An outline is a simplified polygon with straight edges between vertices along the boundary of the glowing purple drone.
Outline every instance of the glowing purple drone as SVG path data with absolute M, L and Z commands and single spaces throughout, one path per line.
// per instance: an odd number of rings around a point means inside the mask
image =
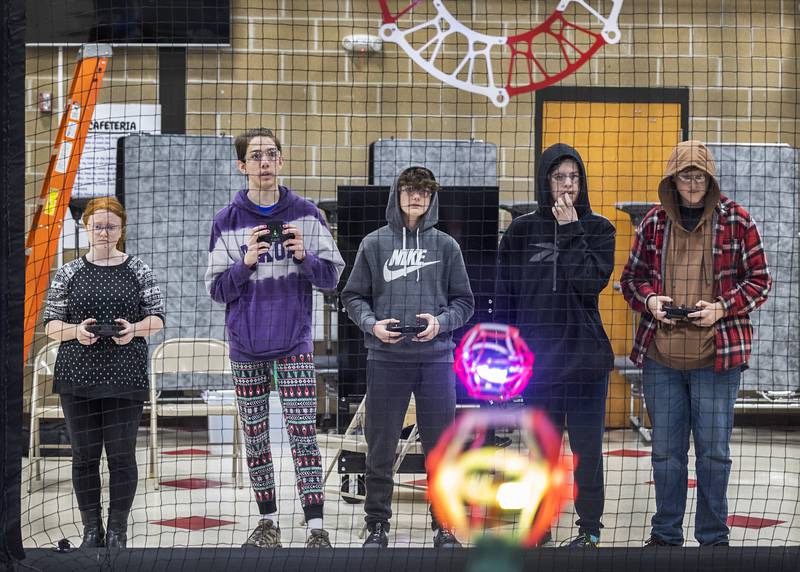
M 454 369 L 470 396 L 478 399 L 494 401 L 504 401 L 514 398 L 522 392 L 531 378 L 534 355 L 521 337 L 518 329 L 512 326 L 493 323 L 482 323 L 476 325 L 465 334 L 456 352 Z

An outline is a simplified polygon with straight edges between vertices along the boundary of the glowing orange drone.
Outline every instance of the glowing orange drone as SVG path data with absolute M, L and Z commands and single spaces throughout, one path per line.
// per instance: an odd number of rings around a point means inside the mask
M 430 453 L 427 462 L 430 473 L 428 493 L 437 517 L 442 523 L 470 535 L 491 535 L 532 547 L 541 539 L 559 513 L 565 501 L 572 497 L 567 476 L 570 470 L 569 459 L 560 455 L 561 439 L 544 412 L 529 410 L 504 411 L 469 411 L 457 418 Z M 521 447 L 500 448 L 485 443 L 491 429 L 512 427 L 519 430 Z
M 450 13 L 442 0 L 430 0 L 437 15 L 424 22 L 401 30 L 400 20 L 415 9 L 423 0 L 414 0 L 393 14 L 386 0 L 379 0 L 383 18 L 380 35 L 383 40 L 397 44 L 414 62 L 445 84 L 470 92 L 485 95 L 496 107 L 505 107 L 513 96 L 537 90 L 555 83 L 574 72 L 588 61 L 596 51 L 606 43 L 615 44 L 622 38 L 617 23 L 624 0 L 613 0 L 610 14 L 606 17 L 591 5 L 590 0 L 561 0 L 553 13 L 538 26 L 524 33 L 506 37 L 486 35 L 467 28 Z M 564 12 L 571 3 L 577 3 L 604 25 L 599 34 L 566 20 Z M 445 42 L 454 35 L 458 36 L 457 47 L 466 44 L 466 52 L 452 71 L 445 71 L 439 60 Z M 505 86 L 495 84 L 492 49 L 503 50 L 503 46 L 510 48 L 510 63 Z M 549 37 L 557 42 L 562 56 L 557 70 L 553 70 L 553 60 L 538 52 L 538 41 Z M 426 41 L 416 46 L 411 37 L 421 31 L 425 32 Z M 581 35 L 592 43 L 581 50 L 574 36 Z M 485 66 L 485 74 L 477 70 Z

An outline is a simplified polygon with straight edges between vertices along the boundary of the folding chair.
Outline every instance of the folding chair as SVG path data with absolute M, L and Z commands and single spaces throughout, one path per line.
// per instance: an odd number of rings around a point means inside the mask
M 158 388 L 158 380 L 161 375 L 173 373 L 231 374 L 227 343 L 220 340 L 208 338 L 172 338 L 161 343 L 154 350 L 150 360 L 150 442 L 148 478 L 156 490 L 159 486 L 158 453 L 158 418 L 164 416 L 173 417 L 197 415 L 200 410 L 206 415 L 229 415 L 234 416 L 232 461 L 231 474 L 236 486 L 242 487 L 243 460 L 241 453 L 241 439 L 238 407 L 235 401 L 231 403 L 209 404 L 195 400 L 162 400 Z
M 42 471 L 41 464 L 44 459 L 41 453 L 41 437 L 40 428 L 42 419 L 63 419 L 64 415 L 57 395 L 52 394 L 52 380 L 54 373 L 54 368 L 60 342 L 56 341 L 50 341 L 37 352 L 33 364 L 33 373 L 30 404 L 30 423 L 29 452 L 28 459 L 31 470 L 28 485 L 28 493 L 32 490 L 33 480 L 42 481 Z M 68 445 L 54 445 L 67 448 Z

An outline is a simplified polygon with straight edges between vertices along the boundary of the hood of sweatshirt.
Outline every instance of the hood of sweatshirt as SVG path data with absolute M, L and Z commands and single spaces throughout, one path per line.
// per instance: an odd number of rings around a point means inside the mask
M 681 171 L 691 168 L 701 170 L 709 175 L 708 190 L 704 199 L 705 208 L 700 221 L 707 220 L 720 200 L 720 188 L 716 176 L 716 165 L 712 154 L 702 142 L 694 140 L 690 140 L 679 143 L 672 152 L 668 160 L 664 176 L 661 181 L 658 188 L 659 199 L 668 217 L 673 224 L 680 225 L 682 230 L 679 196 L 672 178 Z
M 573 147 L 559 142 L 547 148 L 542 154 L 537 171 L 536 184 L 538 208 L 535 214 L 545 221 L 551 222 L 553 229 L 552 248 L 552 255 L 550 259 L 552 267 L 551 287 L 553 292 L 557 291 L 558 242 L 559 232 L 559 226 L 552 211 L 554 203 L 552 196 L 550 181 L 548 174 L 554 164 L 562 159 L 569 158 L 576 162 L 580 175 L 580 186 L 574 204 L 579 220 L 592 213 L 588 195 L 588 188 L 585 167 L 580 155 Z
M 548 175 L 552 165 L 563 158 L 571 158 L 577 163 L 581 178 L 579 192 L 574 205 L 579 217 L 580 218 L 591 212 L 591 208 L 588 196 L 587 178 L 584 164 L 580 155 L 573 147 L 562 143 L 558 143 L 549 147 L 542 153 L 537 170 L 536 183 L 536 193 L 539 215 L 547 219 L 556 220 L 552 213 L 553 201 L 551 192 L 550 179 Z
M 246 188 L 239 191 L 235 196 L 233 202 L 234 206 L 262 218 L 264 215 L 257 204 L 250 199 L 248 195 L 248 189 Z M 273 205 L 273 209 L 270 212 L 270 216 L 281 219 L 285 219 L 284 214 L 290 207 L 293 201 L 290 198 L 287 187 L 279 186 L 279 200 Z
M 387 222 L 390 228 L 399 232 L 406 228 L 400 204 L 400 194 L 397 188 L 397 180 L 395 180 L 391 186 L 390 193 L 385 213 Z M 415 232 L 419 230 L 423 232 L 435 226 L 439 221 L 439 207 L 438 192 L 434 192 L 431 197 L 430 205 L 426 212 L 418 223 Z

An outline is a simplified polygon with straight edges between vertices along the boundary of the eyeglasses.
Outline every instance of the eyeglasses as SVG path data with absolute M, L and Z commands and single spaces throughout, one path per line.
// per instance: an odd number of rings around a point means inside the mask
M 567 179 L 574 183 L 580 182 L 581 178 L 580 173 L 574 172 L 569 174 L 557 173 L 551 174 L 550 177 L 552 180 L 559 184 L 565 183 Z
M 707 182 L 709 176 L 705 173 L 697 173 L 693 174 L 687 173 L 678 173 L 677 177 L 681 182 L 685 183 L 689 183 L 694 182 L 699 184 L 703 184 Z
M 123 227 L 120 225 L 89 225 L 89 230 L 96 232 L 101 232 L 105 231 L 109 233 L 113 233 L 118 231 Z
M 430 188 L 405 187 L 401 187 L 400 191 L 410 196 L 416 194 L 423 198 L 430 198 L 435 190 Z
M 276 161 L 281 155 L 281 151 L 276 148 L 272 148 L 265 151 L 254 151 L 247 156 L 247 160 L 253 162 L 260 163 L 265 159 L 271 162 Z

